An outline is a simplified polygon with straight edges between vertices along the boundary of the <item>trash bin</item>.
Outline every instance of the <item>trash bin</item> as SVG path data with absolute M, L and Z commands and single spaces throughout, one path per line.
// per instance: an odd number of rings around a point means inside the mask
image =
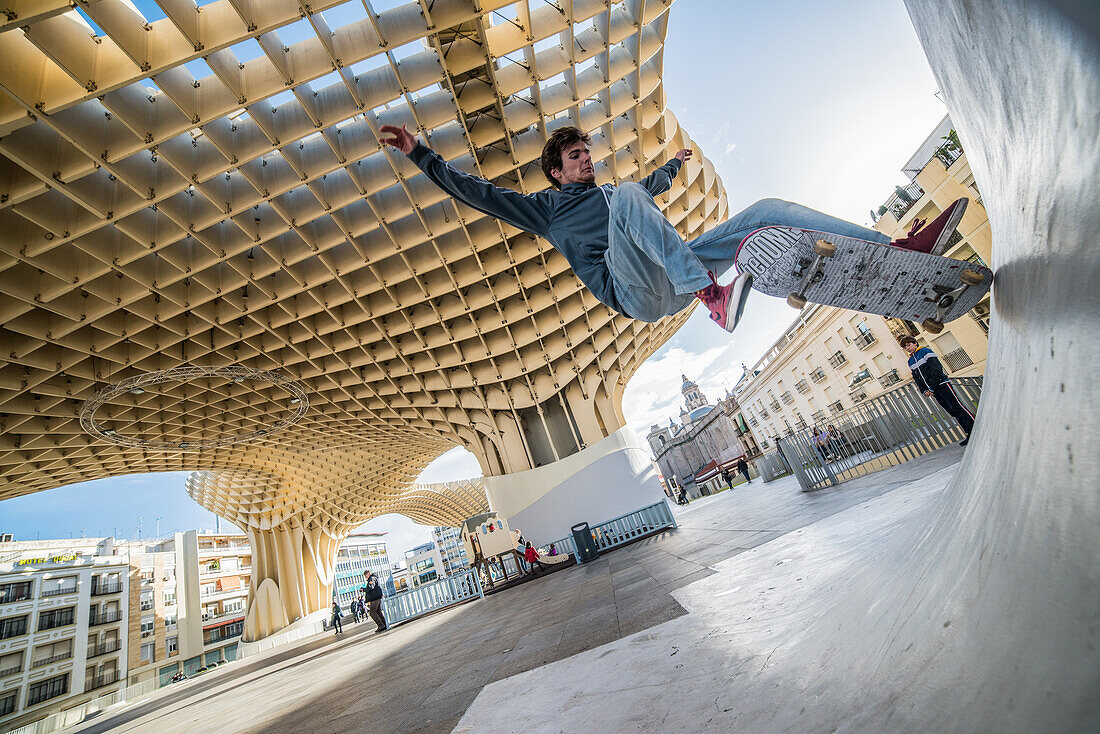
M 588 522 L 583 522 L 576 525 L 572 526 L 571 530 L 574 543 L 576 550 L 576 562 L 583 563 L 596 559 L 600 553 L 595 543 Z

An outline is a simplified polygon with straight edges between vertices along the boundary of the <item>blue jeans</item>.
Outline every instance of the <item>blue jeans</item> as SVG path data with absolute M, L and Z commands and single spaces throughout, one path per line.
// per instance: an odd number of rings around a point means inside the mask
M 659 209 L 647 190 L 637 183 L 625 183 L 617 188 L 610 201 L 609 246 L 604 257 L 614 284 L 616 297 L 628 315 L 641 321 L 654 322 L 690 306 L 695 293 L 710 284 L 709 271 L 720 277 L 733 265 L 737 248 L 745 237 L 759 228 L 770 226 L 788 226 L 888 244 L 891 239 L 882 233 L 830 216 L 804 206 L 778 199 L 762 199 L 692 241 L 686 243 Z

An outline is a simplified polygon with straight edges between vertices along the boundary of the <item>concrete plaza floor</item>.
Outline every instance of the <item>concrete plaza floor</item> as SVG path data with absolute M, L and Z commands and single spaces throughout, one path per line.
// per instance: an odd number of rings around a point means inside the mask
M 759 560 L 770 542 L 778 548 L 795 533 L 852 509 L 874 515 L 873 501 L 901 487 L 919 487 L 924 477 L 936 477 L 924 494 L 943 486 L 962 456 L 962 448 L 952 447 L 896 467 L 811 494 L 803 493 L 791 476 L 765 485 L 758 480 L 675 509 L 680 527 L 604 555 L 594 562 L 565 569 L 475 602 L 413 621 L 376 637 L 371 624 L 347 625 L 344 636 L 322 635 L 294 647 L 237 663 L 195 680 L 164 689 L 154 697 L 87 722 L 80 732 L 161 732 L 432 732 L 569 731 L 591 728 L 586 721 L 604 731 L 633 731 L 658 725 L 664 712 L 684 705 L 641 683 L 599 703 L 579 699 L 594 674 L 606 681 L 620 674 L 644 678 L 647 656 L 669 669 L 658 674 L 679 678 L 683 664 L 675 661 L 676 641 L 709 635 L 707 617 L 715 606 L 733 602 L 739 588 L 706 589 L 706 579 L 739 555 L 756 548 L 753 573 L 781 577 L 785 570 L 768 571 L 774 559 Z M 692 673 L 689 679 L 710 708 L 723 694 L 718 679 Z M 662 649 L 620 660 L 625 645 L 642 649 L 649 643 Z M 730 722 L 719 715 L 716 731 Z M 634 635 L 660 625 L 657 632 Z M 768 584 L 757 576 L 746 581 Z

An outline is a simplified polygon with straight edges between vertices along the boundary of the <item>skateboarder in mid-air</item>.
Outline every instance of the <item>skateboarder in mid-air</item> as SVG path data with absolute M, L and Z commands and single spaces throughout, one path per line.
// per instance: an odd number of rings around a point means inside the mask
M 402 127 L 383 125 L 381 142 L 401 150 L 442 190 L 471 207 L 549 241 L 566 259 L 577 276 L 603 304 L 624 315 L 650 323 L 683 310 L 697 297 L 704 302 L 716 324 L 732 332 L 739 321 L 753 276 L 741 272 L 729 285 L 719 286 L 716 280 L 732 266 L 738 246 L 753 232 L 767 226 L 786 226 L 846 236 L 939 255 L 961 218 L 967 199 L 956 201 L 928 226 L 918 220 L 907 236 L 892 243 L 886 235 L 780 199 L 762 199 L 690 242 L 685 242 L 657 207 L 654 197 L 670 189 L 684 162 L 692 156 L 692 150 L 685 149 L 637 183 L 596 185 L 588 136 L 575 127 L 560 127 L 549 136 L 541 155 L 541 167 L 552 188 L 528 195 L 504 188 L 454 168 Z

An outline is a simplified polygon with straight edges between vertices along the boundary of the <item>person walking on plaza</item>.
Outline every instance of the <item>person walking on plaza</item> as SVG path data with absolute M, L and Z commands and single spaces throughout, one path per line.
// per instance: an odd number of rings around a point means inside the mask
M 331 625 L 336 629 L 334 634 L 338 635 L 342 633 L 342 625 L 341 620 L 342 610 L 338 600 L 334 598 L 332 608 L 332 612 Z
M 732 489 L 732 475 L 727 468 L 723 468 L 720 472 L 722 479 L 727 485 L 727 489 Z
M 737 471 L 745 477 L 746 483 L 751 483 L 751 478 L 749 472 L 749 467 L 743 455 L 737 459 L 736 467 Z
M 952 415 L 963 429 L 965 436 L 960 445 L 967 446 L 974 423 L 974 414 L 968 401 L 960 397 L 946 376 L 939 359 L 929 347 L 920 348 L 915 338 L 911 336 L 904 336 L 899 343 L 909 356 L 908 363 L 914 379 L 926 397 L 933 398 L 948 414 Z
M 383 594 L 380 581 L 378 576 L 369 569 L 363 572 L 366 578 L 365 587 L 365 598 L 367 602 L 370 616 L 377 626 L 376 633 L 384 631 L 388 628 L 381 606 L 382 602 Z
M 755 230 L 775 225 L 801 228 L 939 254 L 961 218 L 967 199 L 957 200 L 929 225 L 918 219 L 906 237 L 893 242 L 886 235 L 777 198 L 761 200 L 688 243 L 684 241 L 653 200 L 671 188 L 673 180 L 694 151 L 682 148 L 666 163 L 638 182 L 596 185 L 589 136 L 575 127 L 560 127 L 548 136 L 539 161 L 551 188 L 526 195 L 456 169 L 406 130 L 406 126 L 382 125 L 380 142 L 399 149 L 434 183 L 451 196 L 477 210 L 549 241 L 567 260 L 576 276 L 600 302 L 617 312 L 641 321 L 654 322 L 685 309 L 698 297 L 718 325 L 732 333 L 740 318 L 752 283 L 751 273 L 742 273 L 727 285 L 719 286 L 717 280 L 733 265 L 738 246 Z

